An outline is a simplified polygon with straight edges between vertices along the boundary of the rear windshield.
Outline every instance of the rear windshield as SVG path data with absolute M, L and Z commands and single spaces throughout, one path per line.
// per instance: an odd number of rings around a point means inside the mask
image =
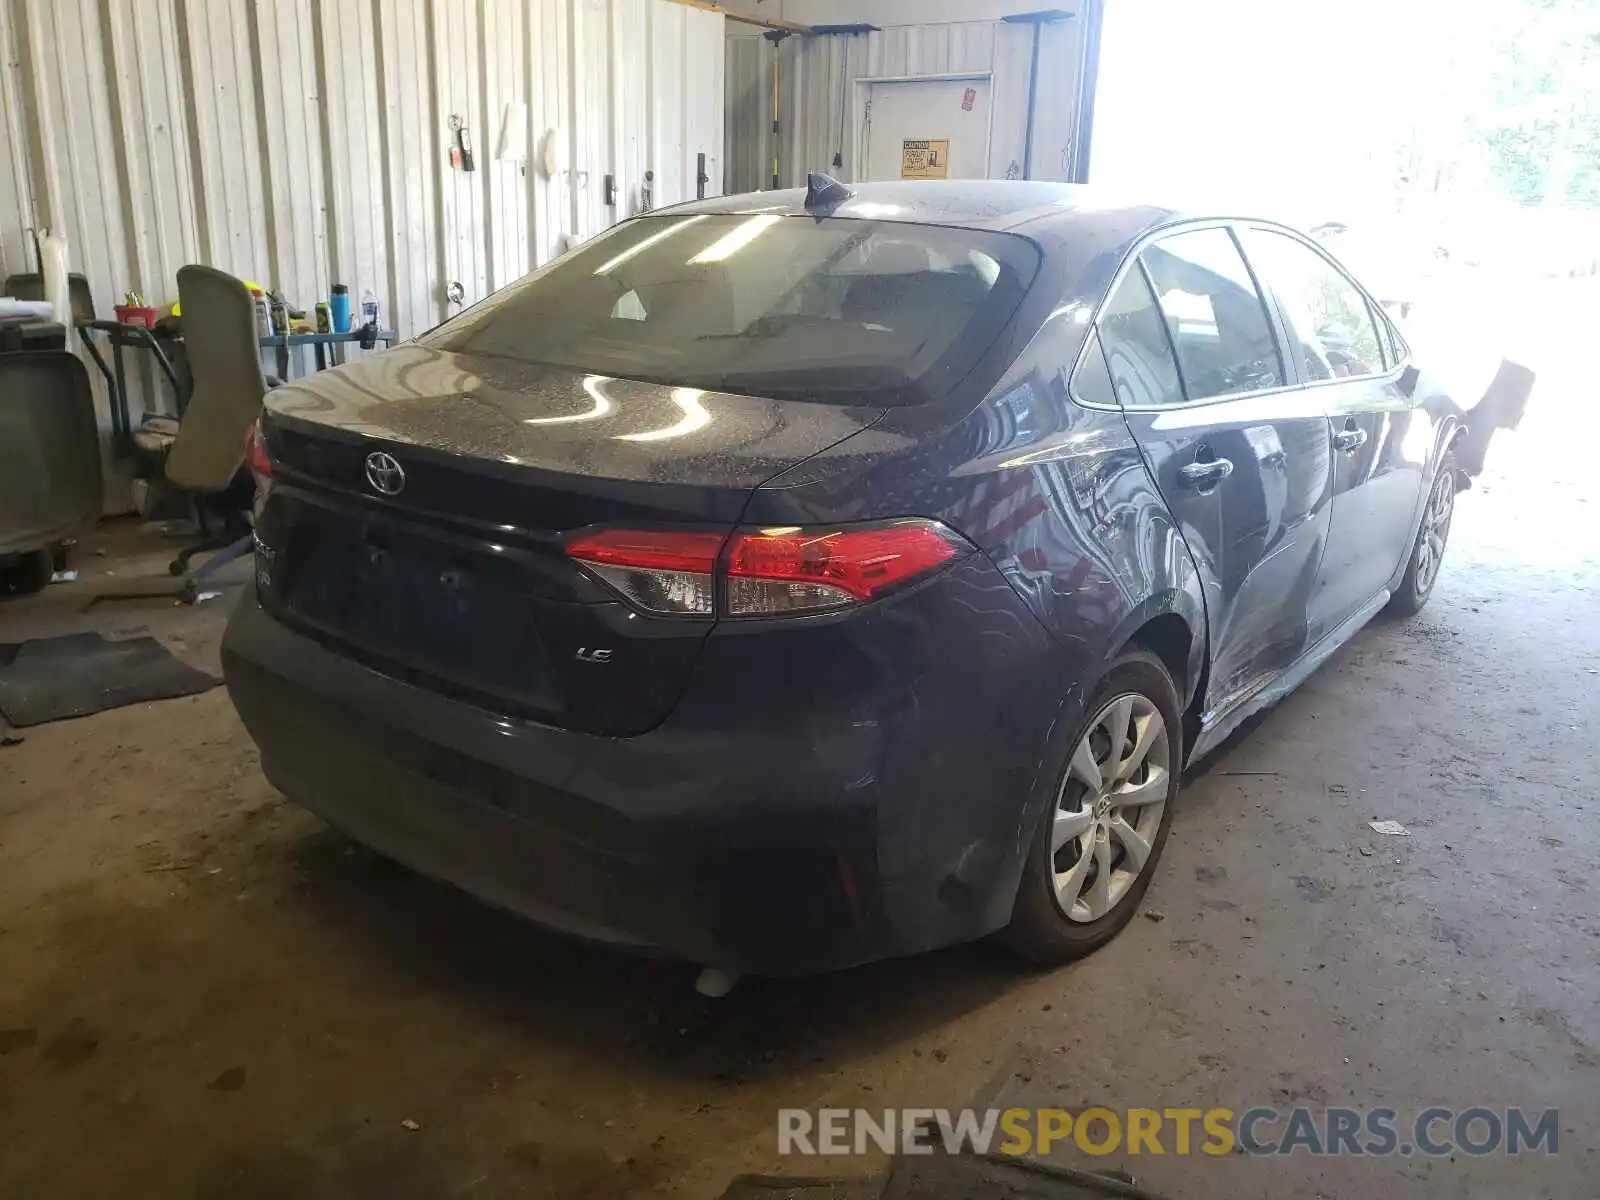
M 1039 264 L 1033 244 L 1015 236 L 881 221 L 749 215 L 660 215 L 629 221 L 500 292 L 418 340 L 450 352 L 490 354 L 604 375 L 715 390 L 846 404 L 907 405 L 938 399 L 968 375 L 1013 315 Z

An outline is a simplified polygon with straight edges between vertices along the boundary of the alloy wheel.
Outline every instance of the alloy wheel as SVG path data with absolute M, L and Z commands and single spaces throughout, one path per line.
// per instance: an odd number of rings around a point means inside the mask
M 1172 756 L 1167 728 L 1159 709 L 1143 695 L 1131 693 L 1113 698 L 1099 710 L 1073 753 L 1058 795 L 1051 833 L 1052 876 L 1057 904 L 1068 920 L 1086 924 L 1107 915 L 1120 901 L 1147 866 L 1157 837 L 1170 788 Z
M 1432 489 L 1424 516 L 1418 544 L 1415 578 L 1416 591 L 1420 595 L 1426 594 L 1431 587 L 1441 564 L 1452 521 L 1455 495 L 1455 481 L 1453 471 L 1442 470 Z

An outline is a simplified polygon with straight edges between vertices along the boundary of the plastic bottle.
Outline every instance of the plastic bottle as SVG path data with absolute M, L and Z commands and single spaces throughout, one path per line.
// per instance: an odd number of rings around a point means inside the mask
M 379 327 L 379 319 L 380 313 L 377 297 L 369 290 L 365 290 L 362 297 L 361 310 L 361 322 L 363 326 L 371 326 L 375 329 Z
M 270 308 L 264 294 L 259 287 L 250 287 L 250 292 L 255 314 L 255 320 L 258 337 L 268 337 L 274 334 Z
M 70 295 L 68 244 L 64 237 L 47 233 L 39 241 L 39 254 L 42 261 L 43 288 L 45 300 L 51 305 L 54 320 L 70 329 L 73 322 Z
M 333 331 L 339 333 L 346 333 L 350 332 L 351 316 L 349 290 L 345 284 L 332 284 L 330 295 L 330 303 Z

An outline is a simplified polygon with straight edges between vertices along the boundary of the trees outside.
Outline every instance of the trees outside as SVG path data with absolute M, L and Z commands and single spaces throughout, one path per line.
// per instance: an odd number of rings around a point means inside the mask
M 1396 146 L 1397 183 L 1403 188 L 1447 192 L 1480 192 L 1525 205 L 1600 206 L 1600 0 L 1499 0 L 1493 3 L 1434 9 L 1440 27 L 1435 46 L 1445 51 L 1429 102 L 1417 106 L 1408 135 Z

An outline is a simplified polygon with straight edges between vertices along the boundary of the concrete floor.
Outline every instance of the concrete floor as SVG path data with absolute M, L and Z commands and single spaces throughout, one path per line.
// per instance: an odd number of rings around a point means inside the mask
M 1595 729 L 1600 728 L 1600 483 L 1588 458 L 1597 430 L 1590 387 L 1542 388 L 1523 431 L 1497 445 L 1488 484 L 1461 498 L 1452 549 L 1433 603 L 1411 623 L 1376 623 L 1188 785 L 1147 909 L 1110 948 L 1072 969 L 1030 974 L 991 947 L 970 947 L 799 983 L 750 980 L 721 1003 L 695 998 L 685 967 L 624 959 L 552 938 L 353 848 L 269 789 L 223 690 L 30 730 L 0 763 L 0 1196 L 513 1197 L 713 1196 L 740 1170 L 864 1172 L 878 1163 L 775 1160 L 775 1113 L 780 1107 L 958 1105 L 983 1092 L 1007 1103 L 1065 1106 L 1515 1105 L 1562 1110 L 1560 1155 L 1522 1159 L 1110 1159 L 1156 1190 L 1186 1198 L 1593 1196 L 1600 1159 L 1600 939 Z M 192 662 L 213 665 L 228 596 L 194 610 L 140 601 L 78 614 L 74 595 L 106 570 L 157 572 L 163 548 L 141 543 L 142 561 L 82 554 L 85 580 L 0 609 L 0 639 L 78 628 L 154 632 Z M 1373 817 L 1403 821 L 1411 838 L 1381 838 L 1367 828 Z

